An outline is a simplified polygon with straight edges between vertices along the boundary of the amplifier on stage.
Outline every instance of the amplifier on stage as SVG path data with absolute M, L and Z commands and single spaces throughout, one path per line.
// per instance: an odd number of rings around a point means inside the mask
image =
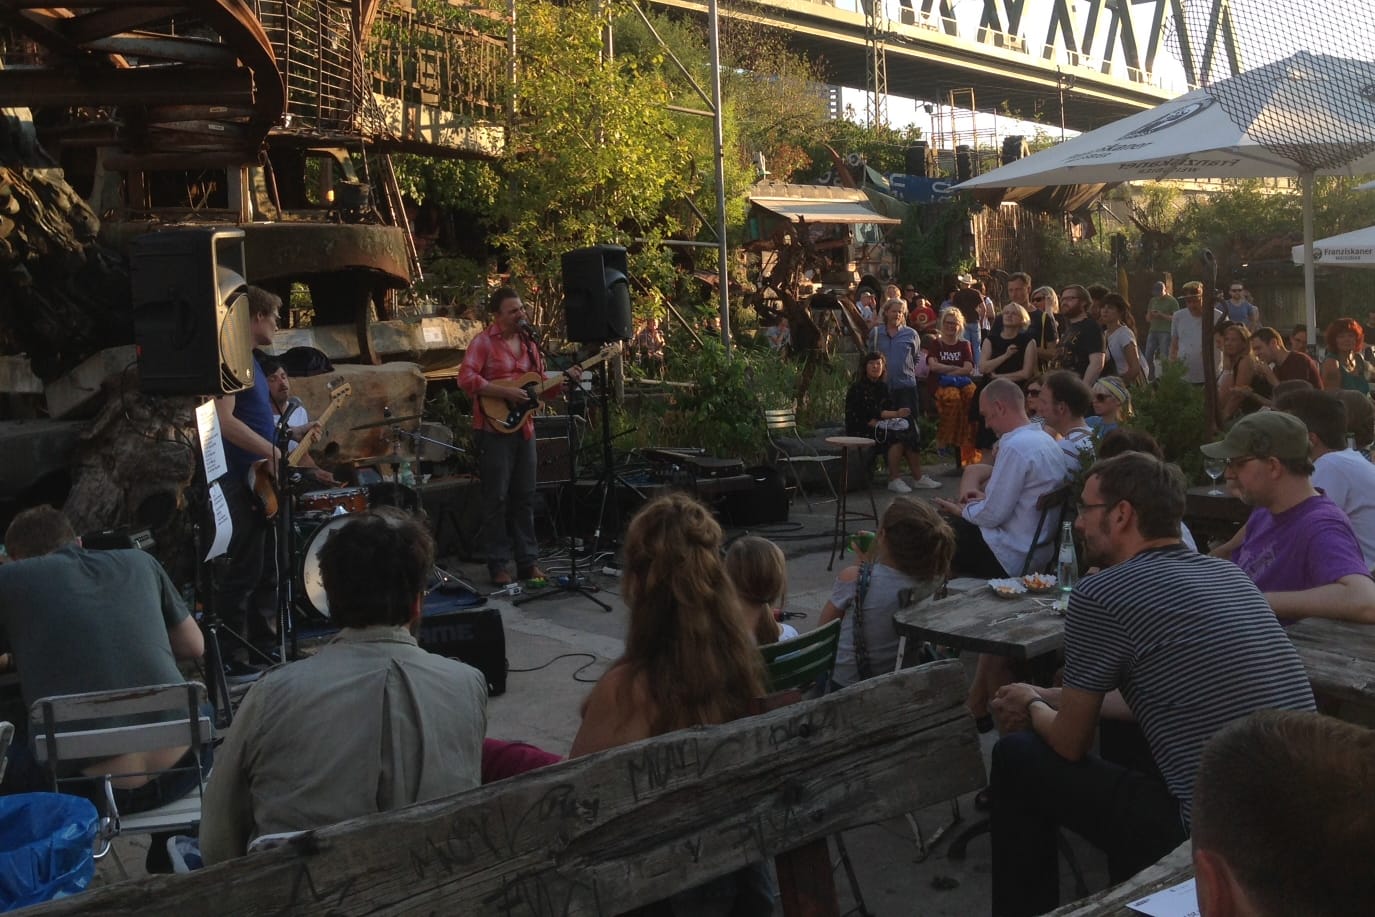
M 462 603 L 467 600 L 436 592 L 426 599 L 417 638 L 420 646 L 430 652 L 457 659 L 478 669 L 487 680 L 490 696 L 498 696 L 506 691 L 507 665 L 504 630 L 499 608 L 464 607 Z

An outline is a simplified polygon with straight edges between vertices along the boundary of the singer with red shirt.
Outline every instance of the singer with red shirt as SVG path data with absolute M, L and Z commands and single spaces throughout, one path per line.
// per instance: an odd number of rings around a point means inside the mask
M 504 285 L 493 293 L 488 306 L 493 322 L 468 345 L 459 374 L 459 384 L 473 400 L 474 436 L 482 488 L 482 538 L 487 550 L 487 562 L 492 584 L 499 587 L 513 582 L 508 568 L 513 554 L 520 579 L 541 579 L 545 575 L 537 565 L 538 547 L 535 535 L 532 504 L 536 485 L 536 450 L 533 414 L 514 432 L 501 434 L 488 425 L 480 398 L 497 396 L 516 406 L 529 400 L 524 389 L 494 384 L 533 372 L 544 374 L 544 362 L 518 292 Z M 566 372 L 576 382 L 582 372 L 575 366 Z

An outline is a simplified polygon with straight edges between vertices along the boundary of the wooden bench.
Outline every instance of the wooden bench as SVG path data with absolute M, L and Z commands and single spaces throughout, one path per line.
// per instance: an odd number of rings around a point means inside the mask
M 1298 651 L 1322 708 L 1346 720 L 1367 725 L 1375 723 L 1375 625 L 1320 619 L 1306 619 L 1291 626 L 1287 632 Z
M 778 856 L 785 914 L 824 915 L 837 913 L 831 870 L 799 869 L 788 861 L 788 853 L 847 828 L 924 808 L 984 785 L 977 733 L 963 707 L 966 680 L 958 662 L 945 661 L 871 679 L 844 691 L 717 727 L 687 730 L 580 758 L 454 796 L 311 831 L 288 845 L 182 876 L 158 876 L 102 888 L 27 911 L 33 914 L 165 915 L 434 913 L 536 915 L 614 915 L 767 858 Z
M 1129 909 L 1128 904 L 1192 878 L 1194 874 L 1191 855 L 1191 841 L 1186 841 L 1159 861 L 1127 880 L 1103 891 L 1063 906 L 1049 913 L 1045 917 L 1140 917 L 1140 912 Z

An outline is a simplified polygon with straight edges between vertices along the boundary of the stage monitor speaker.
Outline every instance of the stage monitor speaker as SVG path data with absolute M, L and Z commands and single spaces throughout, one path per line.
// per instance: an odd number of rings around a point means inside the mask
M 143 393 L 170 395 L 218 395 L 239 392 L 253 385 L 253 363 L 244 251 L 244 233 L 241 229 L 201 227 L 149 233 L 134 240 L 130 257 L 132 298 L 141 387 Z
M 633 334 L 626 248 L 614 245 L 600 245 L 566 252 L 562 257 L 562 275 L 568 340 L 581 343 L 605 343 L 629 340 Z

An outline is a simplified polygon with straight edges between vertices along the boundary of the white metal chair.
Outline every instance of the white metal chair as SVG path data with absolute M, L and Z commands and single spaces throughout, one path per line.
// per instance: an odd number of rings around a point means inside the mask
M 74 784 L 102 781 L 104 801 L 97 843 L 103 846 L 96 856 L 105 856 L 114 837 L 123 834 L 144 834 L 189 830 L 199 825 L 204 781 L 201 776 L 201 749 L 214 738 L 211 716 L 200 712 L 206 701 L 206 688 L 199 682 L 184 683 L 49 697 L 36 701 L 30 709 L 30 728 L 36 761 L 52 771 L 54 792 L 69 791 Z M 121 816 L 116 806 L 111 776 L 62 776 L 64 762 L 99 760 L 126 754 L 159 750 L 184 745 L 191 746 L 197 779 L 196 790 L 161 807 Z M 151 773 L 150 777 L 190 768 L 173 768 Z M 156 719 L 167 712 L 180 714 L 174 719 Z
M 819 468 L 834 499 L 838 500 L 836 489 L 826 468 L 831 463 L 843 460 L 841 455 L 822 455 L 802 439 L 797 427 L 796 412 L 791 409 L 766 409 L 762 411 L 767 440 L 775 464 L 786 465 L 790 470 L 796 490 L 801 493 L 810 513 L 812 507 L 797 469 L 797 465 L 811 465 Z

